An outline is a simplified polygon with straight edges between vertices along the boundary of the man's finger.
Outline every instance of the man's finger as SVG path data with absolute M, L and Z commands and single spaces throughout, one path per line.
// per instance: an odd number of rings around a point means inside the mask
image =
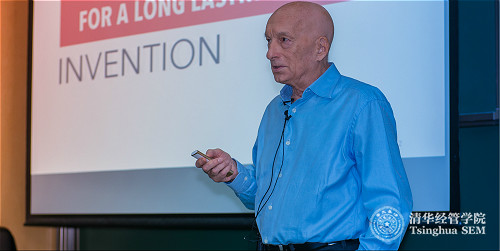
M 225 169 L 226 169 L 227 164 L 224 162 L 219 162 L 219 164 L 215 166 L 215 167 L 210 170 L 211 174 L 215 176 L 217 176 Z M 217 160 L 221 161 L 220 159 Z
M 218 148 L 216 149 L 208 149 L 206 153 L 206 155 L 212 158 L 216 158 L 221 157 L 224 153 L 225 152 Z
M 230 162 L 226 161 L 224 161 L 219 165 L 212 169 L 212 174 L 214 174 L 213 180 L 219 182 L 226 180 L 226 178 L 231 177 L 234 173 L 232 170 L 232 166 Z
M 200 168 L 208 162 L 205 158 L 200 158 L 195 162 L 195 166 L 199 168 Z
M 220 163 L 220 159 L 214 159 L 210 160 L 202 166 L 202 168 L 205 172 L 205 173 L 209 174 L 209 170 L 210 171 L 216 166 Z

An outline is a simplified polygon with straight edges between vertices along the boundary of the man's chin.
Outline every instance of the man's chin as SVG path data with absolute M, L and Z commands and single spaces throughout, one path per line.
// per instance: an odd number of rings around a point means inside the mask
M 281 76 L 278 74 L 274 74 L 274 78 L 277 83 L 285 84 L 286 80 Z

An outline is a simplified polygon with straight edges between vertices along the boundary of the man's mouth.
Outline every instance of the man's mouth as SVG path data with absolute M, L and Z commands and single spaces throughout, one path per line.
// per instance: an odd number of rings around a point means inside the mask
M 284 66 L 278 65 L 272 65 L 271 67 L 273 72 L 281 70 L 283 67 L 284 69 Z

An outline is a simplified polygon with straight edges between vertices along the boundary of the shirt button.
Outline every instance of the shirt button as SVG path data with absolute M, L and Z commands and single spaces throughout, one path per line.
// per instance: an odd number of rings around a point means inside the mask
M 288 145 L 290 145 L 290 140 L 287 140 L 285 144 Z
M 292 111 L 294 114 L 296 112 L 296 108 L 293 108 Z
M 244 180 L 247 181 L 248 179 L 247 175 L 246 177 L 245 175 Z
M 282 173 L 280 173 L 278 177 L 281 178 L 282 177 Z
M 271 205 L 267 207 L 269 208 L 267 209 L 272 210 L 272 206 Z
M 263 242 L 266 244 L 268 243 L 267 237 L 266 240 L 265 238 Z

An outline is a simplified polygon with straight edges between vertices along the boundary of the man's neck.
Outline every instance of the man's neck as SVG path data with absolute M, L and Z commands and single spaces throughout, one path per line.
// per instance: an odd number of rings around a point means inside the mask
M 293 92 L 291 97 L 291 101 L 292 103 L 297 100 L 301 98 L 304 90 L 303 88 L 302 90 L 294 87 L 291 88 L 293 88 Z
M 291 85 L 293 90 L 292 96 L 291 97 L 291 101 L 292 103 L 297 100 L 301 98 L 304 91 L 325 72 L 329 67 L 330 66 L 327 61 L 319 68 L 318 67 L 318 71 L 315 75 L 312 81 L 304 85 L 300 86 Z

